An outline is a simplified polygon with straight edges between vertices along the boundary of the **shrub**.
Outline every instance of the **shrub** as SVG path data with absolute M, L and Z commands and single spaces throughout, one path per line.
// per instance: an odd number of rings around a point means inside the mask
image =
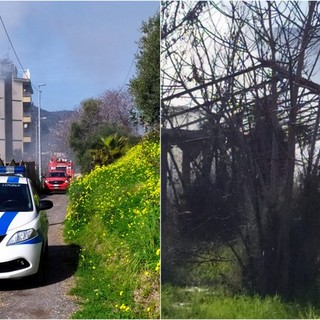
M 78 274 L 79 281 L 74 293 L 85 297 L 83 309 L 75 316 L 93 318 L 93 312 L 99 317 L 106 318 L 124 317 L 129 318 L 154 318 L 159 316 L 159 258 L 160 236 L 159 226 L 160 210 L 160 181 L 159 172 L 160 150 L 159 141 L 145 139 L 143 142 L 130 149 L 125 156 L 109 166 L 98 167 L 89 174 L 75 180 L 71 185 L 69 191 L 69 203 L 65 226 L 65 236 L 68 242 L 77 244 L 82 247 Z

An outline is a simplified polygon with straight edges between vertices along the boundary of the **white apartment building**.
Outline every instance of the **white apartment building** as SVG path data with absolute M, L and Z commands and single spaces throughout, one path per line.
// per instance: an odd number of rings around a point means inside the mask
M 31 136 L 31 110 L 32 94 L 33 92 L 29 72 L 24 73 L 21 77 L 18 77 L 17 67 L 8 59 L 5 59 L 0 61 L 0 158 L 5 162 L 10 162 L 13 158 L 16 162 L 29 160 L 34 152 L 33 151 L 31 145 L 32 141 Z

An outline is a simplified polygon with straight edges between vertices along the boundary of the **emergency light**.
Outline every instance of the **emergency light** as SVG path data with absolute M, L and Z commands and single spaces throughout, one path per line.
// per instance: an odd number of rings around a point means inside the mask
M 7 174 L 5 175 L 11 174 L 20 175 L 24 175 L 26 172 L 26 168 L 23 166 L 0 166 L 0 175 L 3 174 Z

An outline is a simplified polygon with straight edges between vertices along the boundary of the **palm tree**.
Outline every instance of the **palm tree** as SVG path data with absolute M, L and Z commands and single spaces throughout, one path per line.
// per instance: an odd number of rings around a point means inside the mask
M 92 162 L 94 166 L 99 165 L 101 166 L 109 164 L 124 155 L 128 147 L 127 138 L 119 135 L 120 134 L 116 133 L 105 138 L 101 137 L 101 140 L 103 144 L 102 148 L 95 150 L 89 150 L 92 158 Z

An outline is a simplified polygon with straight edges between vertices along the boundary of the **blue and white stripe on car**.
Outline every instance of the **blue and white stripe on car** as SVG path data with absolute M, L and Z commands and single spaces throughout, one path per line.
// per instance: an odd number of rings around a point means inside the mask
M 19 212 L 14 212 L 10 211 L 8 212 L 4 212 L 0 217 L 0 235 L 4 235 L 6 234 L 8 229 L 12 222 Z

